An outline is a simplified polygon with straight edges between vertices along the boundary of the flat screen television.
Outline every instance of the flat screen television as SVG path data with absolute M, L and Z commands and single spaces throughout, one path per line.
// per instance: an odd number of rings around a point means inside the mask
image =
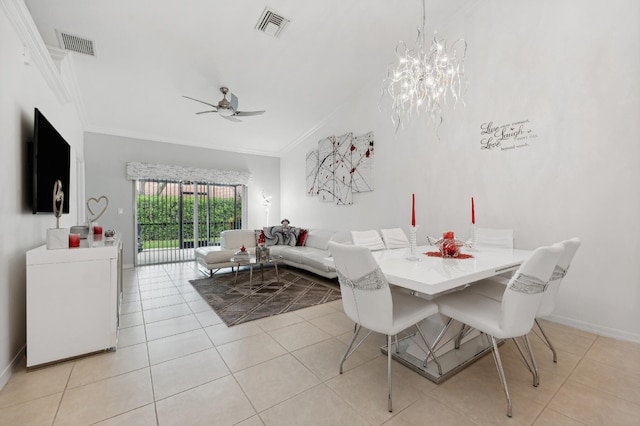
M 56 180 L 61 180 L 64 194 L 63 213 L 69 214 L 70 186 L 70 146 L 54 127 L 39 110 L 35 107 L 34 118 L 34 129 L 33 140 L 30 145 L 30 153 L 32 188 L 32 204 L 33 214 L 40 213 L 53 213 L 53 191 Z

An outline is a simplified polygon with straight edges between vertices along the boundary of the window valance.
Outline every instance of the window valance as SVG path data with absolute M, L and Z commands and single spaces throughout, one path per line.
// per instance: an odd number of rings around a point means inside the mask
M 251 173 L 247 172 L 223 170 L 197 168 L 169 165 L 152 164 L 136 162 L 128 162 L 126 165 L 126 179 L 131 180 L 155 179 L 196 182 L 238 185 L 239 184 L 248 185 L 251 179 Z

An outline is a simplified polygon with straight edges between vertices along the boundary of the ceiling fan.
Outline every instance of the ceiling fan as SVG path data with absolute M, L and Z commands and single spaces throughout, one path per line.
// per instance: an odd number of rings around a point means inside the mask
M 264 113 L 266 111 L 238 111 L 238 98 L 233 93 L 229 92 L 228 88 L 223 86 L 219 88 L 223 95 L 223 99 L 219 101 L 217 105 L 212 104 L 207 102 L 183 95 L 183 97 L 209 106 L 215 109 L 198 112 L 195 114 L 216 113 L 216 112 L 221 116 L 229 120 L 238 122 L 242 121 L 235 117 L 259 115 Z M 230 100 L 226 99 L 228 94 L 230 96 Z

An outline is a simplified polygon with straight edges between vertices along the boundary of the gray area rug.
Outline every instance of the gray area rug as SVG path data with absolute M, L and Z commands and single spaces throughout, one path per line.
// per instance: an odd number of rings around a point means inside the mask
M 210 305 L 227 326 L 231 326 L 258 319 L 292 311 L 341 299 L 340 289 L 337 281 L 324 278 L 299 270 L 279 267 L 279 280 L 277 280 L 275 269 L 270 267 L 264 269 L 264 281 L 259 267 L 255 267 L 253 273 L 253 282 L 249 283 L 250 276 L 249 269 L 243 269 L 238 273 L 236 285 L 234 283 L 235 273 L 227 273 L 190 281 L 192 285 Z

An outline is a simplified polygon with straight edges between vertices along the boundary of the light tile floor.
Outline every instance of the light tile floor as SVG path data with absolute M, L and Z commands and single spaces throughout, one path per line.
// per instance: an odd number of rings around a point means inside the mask
M 522 424 L 528 425 L 639 424 L 640 412 L 640 345 L 607 338 L 548 322 L 544 325 L 558 349 L 558 364 L 552 362 L 550 352 L 536 336 L 531 337 L 541 374 L 540 387 L 531 387 L 531 377 L 511 342 L 500 347 L 513 404 L 513 419 L 506 418 L 503 392 L 491 356 L 487 356 L 438 386 L 394 361 L 393 368 L 394 413 L 386 411 L 386 360 L 378 348 L 384 344 L 384 336 L 371 336 L 345 364 L 345 374 L 338 375 L 338 362 L 351 335 L 353 325 L 343 312 L 340 301 L 227 328 L 187 281 L 202 276 L 191 262 L 135 268 L 124 272 L 124 299 L 117 352 L 98 354 L 42 368 L 15 372 L 0 393 L 0 425 L 288 425 L 420 425 L 424 424 L 471 425 Z

